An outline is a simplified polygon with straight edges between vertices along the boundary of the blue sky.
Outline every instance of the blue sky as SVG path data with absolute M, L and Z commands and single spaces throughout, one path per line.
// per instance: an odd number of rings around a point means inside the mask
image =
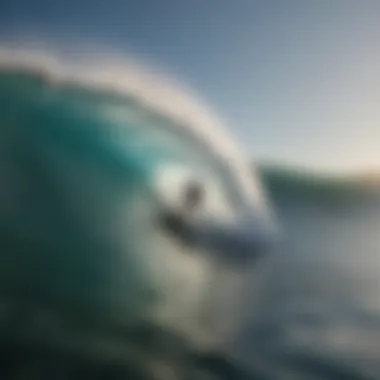
M 178 75 L 198 91 L 219 113 L 253 156 L 263 159 L 269 159 L 333 170 L 380 169 L 380 2 L 376 0 L 320 0 L 316 1 L 270 0 L 81 0 L 2 0 L 0 7 L 0 33 L 4 35 L 33 31 L 43 35 L 94 40 L 134 52 Z

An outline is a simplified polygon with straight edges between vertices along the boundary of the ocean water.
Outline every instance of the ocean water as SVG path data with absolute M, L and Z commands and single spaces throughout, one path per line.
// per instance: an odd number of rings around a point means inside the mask
M 227 137 L 216 128 L 214 119 L 206 117 L 202 107 L 181 108 L 178 96 L 157 85 L 152 93 L 144 89 L 146 83 L 137 83 L 138 75 L 129 75 L 123 89 L 118 88 L 122 75 L 109 69 L 98 72 L 86 65 L 89 76 L 85 87 L 75 74 L 67 81 L 61 79 L 62 71 L 9 70 L 0 74 L 1 133 L 0 146 L 0 175 L 7 180 L 0 193 L 1 221 L 1 244 L 7 248 L 17 240 L 17 250 L 2 251 L 0 286 L 3 295 L 35 301 L 64 310 L 76 327 L 97 330 L 107 316 L 112 337 L 120 338 L 129 320 L 155 314 L 162 326 L 196 339 L 219 334 L 211 329 L 226 315 L 228 320 L 235 311 L 231 306 L 221 309 L 216 306 L 206 330 L 199 329 L 199 312 L 220 297 L 225 302 L 223 283 L 211 283 L 219 267 L 210 271 L 208 257 L 165 238 L 151 222 L 157 211 L 180 200 L 177 190 L 190 171 L 206 181 L 210 192 L 206 211 L 221 220 L 231 218 L 232 210 L 250 207 L 255 211 L 265 210 L 261 188 L 254 169 L 252 176 L 238 149 L 232 148 Z M 255 266 L 244 292 L 244 320 L 228 357 L 216 359 L 215 369 L 220 378 L 281 379 L 380 379 L 380 197 L 376 189 L 360 184 L 317 177 L 304 178 L 281 169 L 277 171 L 262 170 L 262 178 L 283 230 L 283 238 L 275 251 Z M 150 102 L 168 101 L 168 109 L 162 104 L 153 112 Z M 43 242 L 30 254 L 30 243 Z M 93 88 L 93 79 L 108 77 Z
M 240 357 L 258 378 L 273 379 L 380 379 L 380 191 L 364 184 L 293 175 L 291 171 L 275 172 L 264 170 L 263 177 L 284 230 L 284 238 L 278 254 L 274 256 L 258 270 L 259 281 L 254 283 L 249 301 L 250 313 L 247 324 L 239 340 Z

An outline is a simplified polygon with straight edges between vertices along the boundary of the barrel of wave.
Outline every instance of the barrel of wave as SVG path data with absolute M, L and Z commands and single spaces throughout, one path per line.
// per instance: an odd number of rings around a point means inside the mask
M 168 134 L 153 133 L 143 125 L 146 120 L 136 109 L 140 106 L 136 97 L 120 97 L 118 92 L 101 91 L 78 83 L 57 83 L 48 76 L 18 70 L 1 74 L 0 94 L 3 143 L 0 150 L 2 158 L 1 172 L 7 183 L 0 196 L 3 219 L 3 245 L 12 248 L 4 256 L 2 284 L 4 297 L 16 303 L 40 304 L 77 324 L 110 325 L 125 327 L 143 319 L 153 320 L 173 331 L 185 332 L 195 341 L 206 338 L 205 329 L 199 329 L 199 308 L 206 306 L 203 297 L 210 281 L 210 268 L 215 264 L 207 255 L 193 254 L 177 255 L 184 247 L 178 247 L 164 235 L 153 228 L 150 222 L 156 206 L 151 193 L 158 169 L 170 164 L 188 160 L 184 138 L 171 139 Z M 239 197 L 248 201 L 247 206 L 263 204 L 250 176 L 249 168 L 239 157 L 216 140 L 207 140 L 208 146 L 218 160 L 230 166 L 232 174 L 228 181 L 236 181 Z M 166 200 L 175 197 L 170 188 L 165 188 Z M 199 139 L 202 133 L 191 131 Z M 29 250 L 34 243 L 33 255 Z

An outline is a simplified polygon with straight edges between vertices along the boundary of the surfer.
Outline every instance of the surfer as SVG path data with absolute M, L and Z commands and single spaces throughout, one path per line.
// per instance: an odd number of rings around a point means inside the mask
M 196 210 L 202 203 L 204 195 L 203 189 L 200 183 L 193 181 L 187 184 L 183 193 L 180 206 L 176 208 L 171 208 L 163 211 L 161 215 L 161 223 L 163 227 L 173 235 L 182 240 L 182 242 L 190 246 L 194 239 L 192 232 L 191 226 L 189 226 L 189 220 Z

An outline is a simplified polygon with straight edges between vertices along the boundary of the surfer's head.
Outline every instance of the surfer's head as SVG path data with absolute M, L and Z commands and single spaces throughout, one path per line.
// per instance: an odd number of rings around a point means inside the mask
M 190 351 L 218 349 L 228 341 L 228 335 L 236 324 L 236 310 L 229 303 L 238 297 L 227 293 L 242 280 L 240 271 L 266 249 L 270 238 L 269 212 L 258 182 L 248 163 L 229 140 L 202 115 L 198 122 L 179 112 L 175 103 L 168 107 L 137 89 L 124 89 L 86 75 L 86 70 L 65 76 L 65 71 L 42 67 L 37 70 L 26 65 L 8 63 L 0 66 L 0 176 L 3 185 L 0 190 L 0 334 L 4 352 L 16 354 L 27 361 L 32 359 L 26 354 L 32 347 L 36 361 L 45 355 L 67 367 L 72 358 L 82 358 L 78 367 L 84 373 L 95 364 L 103 368 L 124 366 L 151 371 L 166 361 L 181 363 L 180 356 Z M 173 215 L 172 224 L 156 223 L 169 215 Z M 52 378 L 50 365 L 44 365 L 47 377 Z M 90 371 L 82 378 L 91 378 Z

